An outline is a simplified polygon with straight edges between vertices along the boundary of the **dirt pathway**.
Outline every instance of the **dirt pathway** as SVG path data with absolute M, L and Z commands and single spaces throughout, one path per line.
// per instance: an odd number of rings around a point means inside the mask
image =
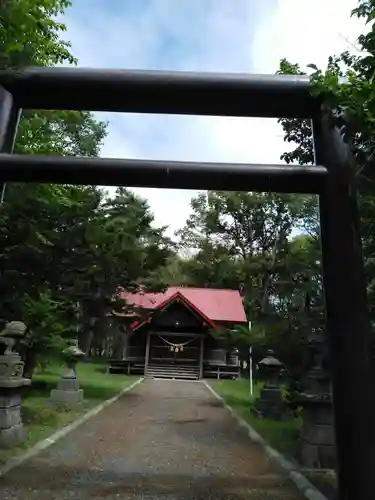
M 294 486 L 276 466 L 270 462 L 259 447 L 253 443 L 202 383 L 192 382 L 147 380 L 44 452 L 0 479 L 0 498 L 10 500 L 86 500 L 90 499 L 199 500 L 301 500 L 302 496 L 296 490 Z

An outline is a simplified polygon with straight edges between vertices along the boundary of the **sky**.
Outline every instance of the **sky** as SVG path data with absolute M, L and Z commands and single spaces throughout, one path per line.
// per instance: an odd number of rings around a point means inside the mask
M 358 4 L 356 0 L 244 0 L 73 0 L 73 6 L 67 10 L 63 20 L 68 29 L 63 37 L 72 43 L 72 52 L 77 58 L 81 67 L 195 71 L 273 74 L 278 68 L 280 59 L 285 58 L 305 69 L 310 62 L 324 67 L 328 56 L 352 48 L 362 27 L 359 21 L 350 18 L 350 11 Z M 283 141 L 282 131 L 276 120 L 105 113 L 96 113 L 99 118 L 109 121 L 108 134 L 100 156 L 107 157 L 199 161 L 270 163 L 280 163 L 280 154 L 288 148 Z M 183 190 L 139 189 L 134 190 L 148 200 L 155 215 L 155 224 L 169 227 L 169 236 L 183 226 L 190 212 L 190 199 L 199 192 Z

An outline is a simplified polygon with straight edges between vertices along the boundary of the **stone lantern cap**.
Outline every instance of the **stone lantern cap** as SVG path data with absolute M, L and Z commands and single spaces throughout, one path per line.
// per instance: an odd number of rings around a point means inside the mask
M 260 361 L 259 364 L 264 366 L 267 367 L 281 368 L 283 365 L 284 367 L 283 363 L 274 356 L 274 351 L 270 350 L 269 349 L 267 356 Z
M 27 327 L 23 322 L 19 321 L 11 321 L 6 324 L 4 329 L 0 333 L 0 344 L 2 344 L 6 347 L 2 349 L 3 354 L 13 354 L 12 350 L 16 342 L 16 340 L 22 338 L 25 334 Z
M 85 353 L 79 348 L 78 344 L 78 340 L 70 340 L 68 343 L 68 347 L 63 350 L 63 354 L 69 359 L 77 360 L 85 356 Z
M 6 324 L 5 328 L 0 333 L 0 386 L 1 390 L 12 390 L 25 385 L 30 385 L 30 380 L 23 378 L 23 373 L 24 365 L 18 353 L 12 350 L 16 342 L 16 340 L 23 337 L 27 328 L 23 322 L 17 321 L 13 321 Z
M 6 337 L 16 338 L 23 337 L 25 333 L 27 328 L 25 324 L 23 322 L 19 321 L 10 321 L 12 322 L 8 322 L 3 330 L 0 335 Z

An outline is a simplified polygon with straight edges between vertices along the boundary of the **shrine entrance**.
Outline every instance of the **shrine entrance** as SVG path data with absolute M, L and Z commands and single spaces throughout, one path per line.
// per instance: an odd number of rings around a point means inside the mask
M 373 388 L 374 363 L 372 355 L 373 341 L 366 294 L 366 280 L 362 256 L 355 174 L 350 148 L 342 129 L 332 127 L 332 116 L 320 98 L 313 95 L 308 76 L 232 74 L 221 75 L 183 72 L 177 73 L 58 67 L 25 68 L 0 70 L 0 183 L 15 182 L 32 182 L 209 190 L 307 193 L 319 195 L 323 271 L 326 305 L 326 338 L 329 349 L 333 395 L 338 466 L 338 497 L 342 500 L 372 500 L 375 489 L 373 466 L 375 462 L 375 428 L 373 424 L 373 411 L 375 407 L 375 392 Z M 22 108 L 32 109 L 79 110 L 221 116 L 310 119 L 312 126 L 315 160 L 313 166 L 203 163 L 103 158 L 86 158 L 11 154 Z
M 156 363 L 172 365 L 187 365 L 199 367 L 200 357 L 200 353 L 202 346 L 199 336 L 195 334 L 184 334 L 178 335 L 165 332 L 167 333 L 162 333 L 150 334 L 150 346 L 149 363 L 152 364 Z
M 196 380 L 202 377 L 203 364 L 203 337 L 196 334 L 183 333 L 179 334 L 166 332 L 149 332 L 148 355 L 146 351 L 146 357 L 148 360 L 145 372 L 148 377 L 188 379 Z

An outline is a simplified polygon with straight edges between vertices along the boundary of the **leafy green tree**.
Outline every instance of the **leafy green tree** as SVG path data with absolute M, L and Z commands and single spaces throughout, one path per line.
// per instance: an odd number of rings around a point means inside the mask
M 81 332 L 81 338 L 89 352 L 92 317 L 103 320 L 117 304 L 116 297 L 117 286 L 134 287 L 144 283 L 153 288 L 161 285 L 155 269 L 170 255 L 169 242 L 164 237 L 164 228 L 154 228 L 152 215 L 145 201 L 135 196 L 129 191 L 120 189 L 112 199 L 96 186 L 13 184 L 7 186 L 4 202 L 0 209 L 0 257 L 2 296 L 0 315 L 4 320 L 22 319 L 30 326 L 23 348 L 23 356 L 27 363 L 27 373 L 31 374 L 39 357 L 50 357 L 64 337 L 72 335 L 72 328 L 76 328 L 78 311 L 80 315 L 79 321 L 89 330 L 85 338 L 85 327 Z M 60 0 L 5 0 L 0 3 L 0 68 L 21 68 L 27 66 L 52 66 L 65 63 L 74 65 L 76 61 L 70 51 L 70 44 L 61 38 L 66 28 L 64 24 L 56 20 L 70 5 L 70 1 Z M 22 115 L 14 152 L 25 154 L 98 156 L 106 133 L 107 124 L 97 120 L 91 112 L 27 110 Z
M 249 344 L 259 347 L 275 349 L 279 357 L 291 367 L 299 366 L 305 338 L 313 331 L 322 327 L 322 305 L 319 242 L 316 232 L 316 209 L 315 200 L 307 196 L 248 193 L 221 193 L 212 192 L 202 195 L 192 201 L 193 212 L 179 236 L 181 245 L 195 248 L 196 252 L 190 260 L 184 263 L 184 268 L 195 285 L 239 289 L 243 293 L 248 319 L 252 321 L 252 330 L 237 328 L 220 333 L 231 346 L 235 345 L 246 358 Z M 301 236 L 292 237 L 292 230 L 298 227 L 304 232 Z
M 164 285 L 158 274 L 159 267 L 164 266 L 171 253 L 171 243 L 164 235 L 164 228 L 153 228 L 153 216 L 147 202 L 125 188 L 119 188 L 115 196 L 101 205 L 95 217 L 90 225 L 86 227 L 85 243 L 82 249 L 83 255 L 82 266 L 79 273 L 82 279 L 77 281 L 75 276 L 71 276 L 71 285 L 74 289 L 76 294 L 76 300 L 80 302 L 82 315 L 87 325 L 94 324 L 97 320 L 101 320 L 119 306 L 123 309 L 125 303 L 118 304 L 117 293 L 118 287 L 131 291 L 138 289 L 141 285 L 150 290 L 156 291 L 164 289 Z M 83 333 L 82 348 L 88 352 L 90 347 L 93 332 L 92 328 L 87 328 Z
M 3 298 L 0 305 L 1 317 L 7 319 L 23 319 L 30 327 L 27 346 L 31 349 L 24 351 L 28 371 L 32 371 L 31 365 L 35 366 L 37 359 L 37 353 L 44 356 L 53 352 L 48 346 L 55 345 L 48 340 L 55 332 L 58 341 L 60 325 L 66 336 L 73 334 L 68 328 L 72 322 L 70 307 L 72 295 L 69 290 L 63 294 L 63 287 L 66 276 L 73 276 L 71 268 L 75 263 L 74 247 L 76 243 L 73 239 L 82 222 L 86 223 L 92 214 L 93 200 L 85 204 L 90 194 L 96 198 L 100 195 L 91 188 L 81 188 L 62 186 L 11 184 L 8 188 L 7 195 L 0 211 L 0 263 L 2 271 L 1 279 Z M 41 311 L 45 311 L 51 323 L 56 322 L 56 328 L 36 328 L 41 316 Z M 40 340 L 42 332 L 46 333 L 45 345 Z M 35 308 L 35 317 L 31 314 Z M 35 341 L 31 340 L 35 333 Z
M 202 280 L 201 284 L 220 287 L 241 288 L 244 292 L 248 302 L 247 306 L 251 315 L 257 317 L 260 311 L 266 311 L 269 305 L 268 299 L 272 288 L 272 277 L 279 264 L 279 257 L 285 249 L 292 230 L 298 218 L 298 201 L 289 195 L 280 195 L 272 193 L 241 193 L 210 192 L 199 196 L 192 201 L 193 212 L 180 234 L 180 245 L 195 248 L 197 252 L 192 265 L 197 281 Z
M 21 353 L 25 362 L 24 375 L 26 378 L 32 377 L 37 362 L 48 362 L 49 358 L 55 358 L 57 353 L 58 355 L 66 345 L 65 340 L 67 336 L 72 335 L 71 328 L 64 323 L 63 318 L 63 312 L 60 303 L 52 299 L 48 292 L 40 294 L 36 299 L 26 296 L 24 297 L 23 306 L 23 319 L 28 327 L 25 338 L 22 340 L 21 349 Z
M 136 289 L 141 284 L 154 290 L 164 287 L 156 272 L 171 255 L 170 242 L 163 234 L 164 227 L 160 229 L 152 227 L 153 217 L 145 201 L 135 196 L 131 191 L 120 189 L 113 198 L 105 199 L 103 192 L 94 187 L 55 186 L 54 190 L 49 186 L 41 185 L 33 187 L 32 191 L 27 191 L 28 186 L 12 185 L 9 192 L 14 195 L 7 197 L 0 213 L 1 228 L 0 241 L 3 280 L 4 300 L 1 305 L 3 317 L 14 319 L 25 317 L 25 298 L 29 297 L 33 305 L 46 293 L 60 303 L 61 315 L 67 325 L 76 324 L 77 304 L 79 304 L 82 346 L 89 353 L 94 323 L 105 318 L 116 306 L 116 293 L 119 285 L 128 290 Z M 26 316 L 30 318 L 30 306 Z
M 374 30 L 375 6 L 373 0 L 360 0 L 357 7 L 352 12 L 352 16 L 364 19 L 369 29 L 358 37 L 355 53 L 346 52 L 329 57 L 326 69 L 322 70 L 312 63 L 307 65 L 314 93 L 322 97 L 331 113 L 332 123 L 342 130 L 345 136 L 350 137 L 352 142 L 355 161 L 354 165 L 359 191 L 359 201 L 361 217 L 361 230 L 366 269 L 368 280 L 368 291 L 372 320 L 375 321 L 375 268 L 374 264 L 375 204 L 373 173 L 374 169 L 375 133 L 375 121 L 373 112 L 375 101 L 375 88 L 373 82 L 373 76 L 375 69 L 375 34 Z M 284 153 L 281 157 L 288 163 L 313 164 L 313 149 L 310 120 L 282 119 L 280 122 L 284 130 L 286 141 L 295 144 L 295 148 L 290 152 Z M 304 74 L 299 66 L 282 59 L 278 73 L 283 74 Z M 317 222 L 312 224 L 317 234 L 318 226 Z M 317 214 L 317 204 L 315 199 L 316 208 L 314 213 Z M 313 217 L 317 221 L 317 215 Z
M 281 60 L 278 74 L 309 74 L 313 93 L 325 102 L 325 109 L 329 114 L 331 124 L 341 130 L 345 139 L 351 141 L 354 155 L 353 170 L 359 190 L 359 200 L 362 239 L 368 283 L 368 292 L 372 321 L 375 322 L 375 267 L 374 262 L 375 203 L 373 174 L 374 156 L 374 117 L 373 113 L 375 94 L 373 80 L 375 68 L 375 33 L 374 29 L 375 7 L 373 0 L 359 0 L 357 8 L 352 11 L 351 15 L 365 20 L 368 30 L 358 37 L 355 53 L 348 51 L 329 57 L 326 68 L 321 70 L 313 63 L 307 64 L 305 72 L 298 65 L 286 60 Z M 324 328 L 322 290 L 319 249 L 320 245 L 317 197 L 310 199 L 310 215 L 302 218 L 305 231 L 313 237 L 311 244 L 312 258 L 309 262 L 309 274 L 315 277 L 310 281 L 311 288 L 309 292 L 312 306 L 307 317 L 310 331 L 320 331 Z M 294 144 L 294 150 L 283 153 L 282 157 L 287 163 L 312 164 L 314 160 L 311 122 L 307 120 L 293 119 L 280 119 L 286 142 Z M 297 369 L 293 374 L 290 386 L 290 400 L 293 405 L 295 386 L 300 374 Z
M 158 274 L 160 281 L 170 286 L 187 286 L 196 284 L 193 276 L 193 272 L 191 272 L 190 267 L 193 262 L 190 258 L 184 258 L 179 255 L 173 247 L 172 251 L 172 255 L 166 260 L 166 264 L 158 269 Z
M 2 0 L 0 4 L 0 67 L 13 67 L 17 68 L 34 65 L 51 66 L 65 62 L 72 63 L 77 62 L 69 51 L 70 43 L 60 39 L 60 34 L 67 30 L 65 25 L 56 21 L 56 17 L 61 14 L 72 4 L 68 0 L 40 0 L 36 2 L 32 0 Z

